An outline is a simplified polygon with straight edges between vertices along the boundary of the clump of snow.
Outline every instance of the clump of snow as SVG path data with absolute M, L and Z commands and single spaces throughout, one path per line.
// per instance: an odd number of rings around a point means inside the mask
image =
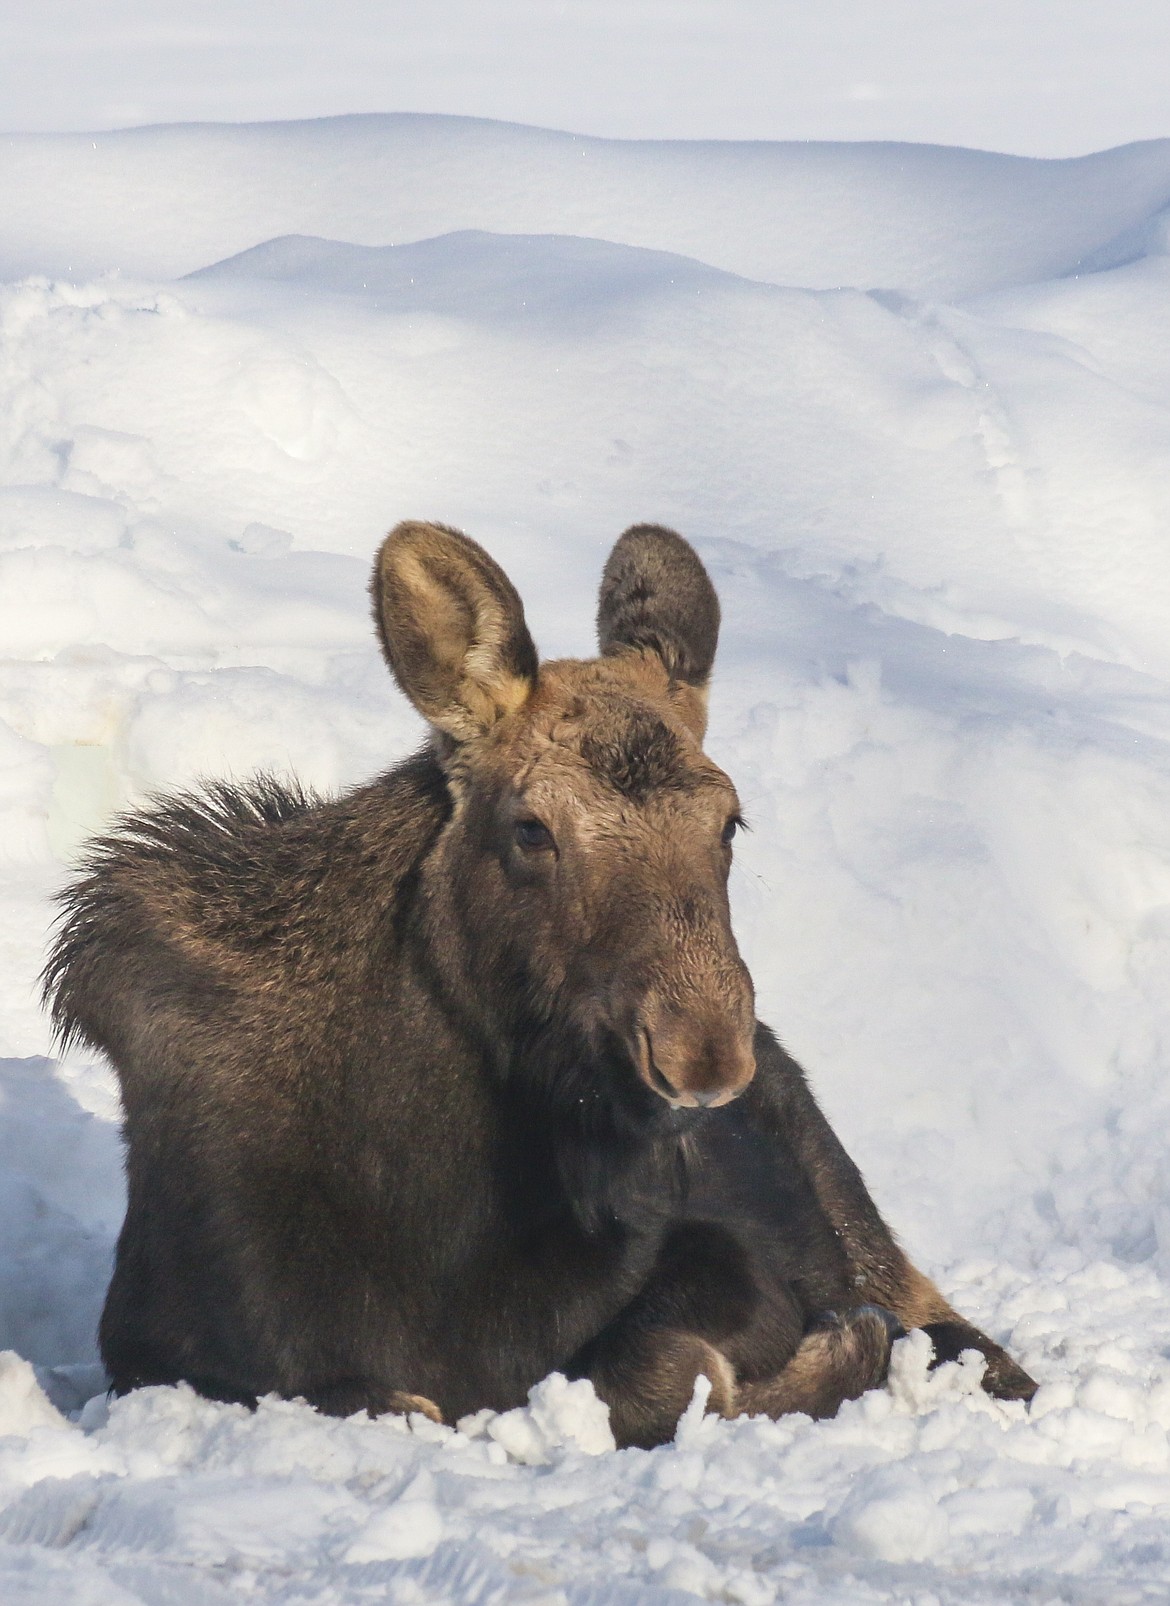
M 570 1381 L 556 1372 L 531 1389 L 528 1406 L 501 1413 L 482 1411 L 460 1421 L 459 1429 L 470 1437 L 484 1436 L 500 1446 L 512 1460 L 528 1465 L 543 1465 L 557 1458 L 557 1453 L 567 1448 L 595 1456 L 616 1448 L 609 1422 L 608 1407 L 598 1399 L 588 1379 Z
M 64 1427 L 64 1420 L 40 1389 L 32 1366 L 12 1350 L 0 1351 L 0 1437 L 25 1436 L 42 1427 Z
M 0 157 L 9 281 L 0 285 L 0 1219 L 0 1344 L 18 1355 L 0 1363 L 0 1590 L 5 1601 L 360 1601 L 773 1602 L 1156 1597 L 1170 1587 L 1170 1184 L 1167 1179 L 1170 922 L 1170 391 L 1166 141 L 1057 164 L 927 148 L 631 145 L 444 119 L 389 119 L 8 141 Z M 599 568 L 616 534 L 638 518 L 672 522 L 694 540 L 720 588 L 725 619 L 708 746 L 735 777 L 753 830 L 736 848 L 734 916 L 766 1017 L 808 1067 L 828 1113 L 914 1257 L 1042 1382 L 1031 1410 L 988 1400 L 973 1355 L 931 1371 L 922 1334 L 896 1345 L 889 1383 L 823 1423 L 718 1420 L 700 1385 L 670 1447 L 614 1453 L 605 1410 L 587 1384 L 545 1379 L 522 1409 L 443 1428 L 421 1417 L 327 1421 L 299 1403 L 264 1400 L 255 1414 L 163 1388 L 107 1403 L 93 1339 L 123 1202 L 116 1087 L 106 1066 L 54 1058 L 35 995 L 53 892 L 87 836 L 156 789 L 269 767 L 328 791 L 374 774 L 419 741 L 422 727 L 392 689 L 371 637 L 364 580 L 380 533 L 405 515 L 443 518 L 483 540 L 516 579 L 545 652 L 589 651 Z

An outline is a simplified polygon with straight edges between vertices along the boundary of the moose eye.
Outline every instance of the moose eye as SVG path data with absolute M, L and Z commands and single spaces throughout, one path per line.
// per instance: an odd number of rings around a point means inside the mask
M 743 824 L 742 818 L 738 815 L 733 815 L 727 821 L 722 830 L 721 839 L 724 846 L 730 847 L 737 832 Z
M 535 818 L 525 818 L 516 821 L 513 829 L 514 839 L 519 847 L 527 851 L 549 850 L 556 846 L 552 834 L 544 824 Z

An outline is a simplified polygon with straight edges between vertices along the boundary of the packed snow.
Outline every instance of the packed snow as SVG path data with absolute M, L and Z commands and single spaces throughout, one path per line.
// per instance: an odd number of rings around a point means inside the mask
M 0 844 L 0 1231 L 0 1600 L 200 1606 L 223 1602 L 772 1602 L 1147 1601 L 1170 1591 L 1170 988 L 1170 140 L 1054 163 L 928 147 L 619 143 L 454 118 L 400 117 L 8 139 L 0 148 Z M 57 1061 L 35 995 L 56 889 L 85 838 L 154 790 L 267 767 L 329 790 L 369 777 L 411 748 L 423 731 L 386 676 L 369 625 L 364 580 L 380 534 L 401 517 L 436 517 L 481 539 L 518 583 L 544 653 L 588 652 L 598 573 L 614 537 L 637 519 L 672 523 L 695 543 L 720 588 L 725 616 L 709 748 L 736 780 L 753 828 L 737 848 L 734 916 L 766 1017 L 809 1069 L 822 1102 L 914 1258 L 1042 1382 L 1031 1408 L 990 1401 L 970 1360 L 931 1371 L 921 1334 L 898 1345 L 890 1384 L 826 1421 L 716 1421 L 697 1395 L 670 1447 L 618 1453 L 589 1385 L 546 1379 L 523 1410 L 443 1428 L 422 1418 L 331 1421 L 294 1402 L 266 1401 L 255 1414 L 159 1388 L 107 1405 L 93 1338 L 123 1201 L 112 1074 L 82 1054 Z

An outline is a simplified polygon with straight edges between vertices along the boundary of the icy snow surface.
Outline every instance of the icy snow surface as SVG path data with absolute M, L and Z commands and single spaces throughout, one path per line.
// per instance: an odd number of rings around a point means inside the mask
M 0 1600 L 198 1606 L 230 1601 L 601 1602 L 1155 1601 L 1170 1593 L 1170 1095 L 1170 141 L 1052 163 L 928 147 L 624 144 L 448 118 L 390 117 L 3 140 L 0 151 L 0 824 L 0 1231 L 0 1535 Z M 987 1401 L 968 1365 L 928 1374 L 922 1339 L 903 1342 L 890 1388 L 845 1408 L 835 1422 L 715 1422 L 696 1399 L 672 1447 L 613 1453 L 604 1412 L 586 1386 L 548 1379 L 525 1410 L 444 1430 L 424 1421 L 329 1421 L 296 1404 L 267 1401 L 256 1415 L 157 1389 L 105 1407 L 92 1336 L 122 1205 L 114 1087 L 104 1066 L 55 1060 L 34 997 L 53 891 L 83 837 L 153 789 L 265 766 L 334 788 L 372 774 L 417 742 L 421 729 L 387 680 L 367 624 L 364 577 L 379 534 L 402 516 L 438 517 L 481 538 L 518 582 L 545 652 L 587 651 L 597 576 L 612 539 L 639 518 L 672 523 L 694 540 L 721 588 L 725 622 L 709 746 L 737 779 L 752 824 L 733 875 L 737 925 L 768 1018 L 810 1070 L 825 1106 L 913 1255 L 1043 1382 L 1031 1412 Z

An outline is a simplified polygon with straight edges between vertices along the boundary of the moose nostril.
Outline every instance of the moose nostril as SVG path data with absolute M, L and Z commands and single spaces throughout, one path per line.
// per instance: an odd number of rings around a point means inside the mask
M 645 1050 L 648 1075 L 651 1085 L 663 1096 L 673 1101 L 679 1099 L 679 1090 L 663 1074 L 655 1062 L 649 1031 L 643 1026 L 642 1033 Z

